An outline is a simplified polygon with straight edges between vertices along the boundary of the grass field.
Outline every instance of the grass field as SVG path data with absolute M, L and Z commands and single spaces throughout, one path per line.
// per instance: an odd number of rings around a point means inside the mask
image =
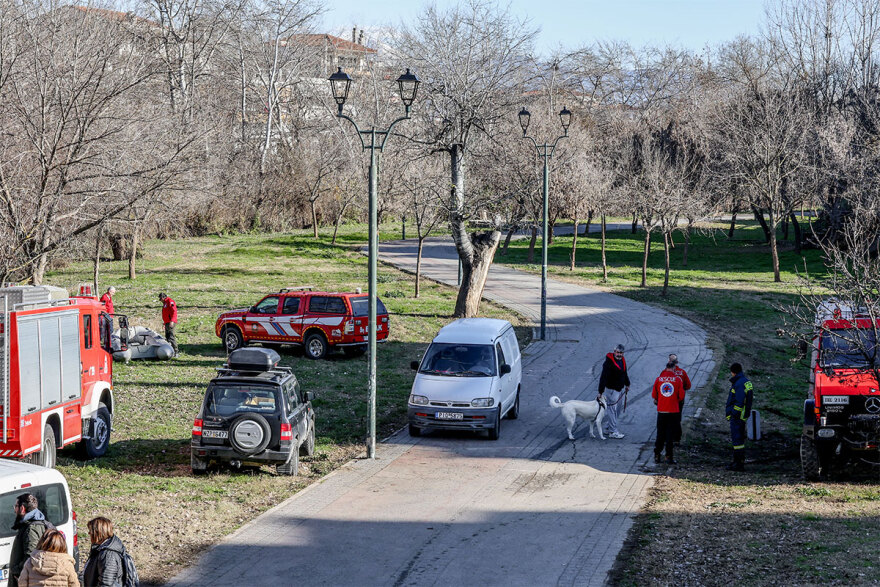
M 206 385 L 226 356 L 214 331 L 215 316 L 223 310 L 251 305 L 266 293 L 288 286 L 311 284 L 330 291 L 366 288 L 366 258 L 356 251 L 367 239 L 357 227 L 345 229 L 336 247 L 325 234 L 316 242 L 307 232 L 281 235 L 251 235 L 146 242 L 135 281 L 128 280 L 126 262 L 102 262 L 101 286 L 116 285 L 115 307 L 135 323 L 161 331 L 159 291 L 166 292 L 178 302 L 180 357 L 169 362 L 136 362 L 114 365 L 115 395 L 118 406 L 108 455 L 88 463 L 75 458 L 72 451 L 61 452 L 58 469 L 67 476 L 80 522 L 80 543 L 89 551 L 84 522 L 98 514 L 111 517 L 137 562 L 142 581 L 161 584 L 207 546 L 350 459 L 362 455 L 367 422 L 366 358 L 348 359 L 339 354 L 322 361 L 310 361 L 295 350 L 284 350 L 282 364 L 292 366 L 304 389 L 316 392 L 314 405 L 317 416 L 317 449 L 315 457 L 301 459 L 300 477 L 276 476 L 271 468 L 238 471 L 226 470 L 203 477 L 192 477 L 189 466 L 190 431 Z M 412 380 L 409 360 L 418 359 L 437 330 L 451 319 L 456 291 L 423 281 L 420 300 L 413 299 L 413 277 L 380 265 L 378 290 L 391 315 L 391 335 L 378 351 L 378 434 L 381 439 L 405 424 L 405 406 Z M 78 283 L 91 280 L 91 264 L 85 261 L 52 271 L 47 282 L 74 290 Z M 484 302 L 483 315 L 511 319 L 525 338 L 531 329 L 506 310 Z
M 572 237 L 557 237 L 549 249 L 550 276 L 605 289 L 636 300 L 666 308 L 696 322 L 707 331 L 721 370 L 708 393 L 706 406 L 677 456 L 680 465 L 659 475 L 645 510 L 638 518 L 612 577 L 612 583 L 626 585 L 742 585 L 875 584 L 880 583 L 880 558 L 875 547 L 880 538 L 880 478 L 875 470 L 853 470 L 835 483 L 805 483 L 801 476 L 798 451 L 803 401 L 806 396 L 808 365 L 797 359 L 792 340 L 775 334 L 785 321 L 778 307 L 798 301 L 795 269 L 822 276 L 824 269 L 817 251 L 807 249 L 801 257 L 783 242 L 780 258 L 783 282 L 774 284 L 768 247 L 755 223 L 741 223 L 732 240 L 719 225 L 707 227 L 692 239 L 687 267 L 682 266 L 682 235 L 672 251 L 672 270 L 668 295 L 662 298 L 663 266 L 662 242 L 653 244 L 646 288 L 640 288 L 643 234 L 632 235 L 629 230 L 610 233 L 607 248 L 609 280 L 602 283 L 598 234 L 579 238 L 576 270 L 568 270 Z M 728 473 L 722 469 L 731 457 L 723 406 L 729 386 L 727 368 L 732 361 L 741 361 L 756 387 L 755 407 L 762 412 L 764 440 L 747 444 L 747 474 Z M 497 256 L 495 261 L 538 272 L 539 264 L 525 265 L 528 241 L 513 241 L 506 256 Z

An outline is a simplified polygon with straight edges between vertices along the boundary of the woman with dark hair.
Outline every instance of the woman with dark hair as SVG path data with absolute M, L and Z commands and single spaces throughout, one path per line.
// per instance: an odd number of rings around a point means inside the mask
M 102 517 L 96 517 L 88 522 L 88 531 L 91 543 L 90 555 L 83 574 L 83 586 L 88 587 L 123 587 L 125 564 L 123 558 L 125 547 L 119 538 L 115 536 L 112 523 L 109 519 Z
M 79 583 L 74 564 L 74 559 L 68 554 L 65 537 L 59 530 L 49 529 L 38 542 L 37 548 L 26 562 L 17 583 L 21 587 L 37 586 L 54 587 L 78 587 Z

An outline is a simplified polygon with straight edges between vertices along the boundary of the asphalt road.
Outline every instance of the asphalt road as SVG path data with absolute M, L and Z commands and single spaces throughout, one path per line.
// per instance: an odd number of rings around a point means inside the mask
M 661 310 L 602 292 L 551 280 L 548 287 L 548 340 L 534 342 L 525 350 L 520 419 L 504 421 L 498 442 L 463 433 L 436 433 L 414 440 L 403 430 L 379 445 L 377 459 L 353 461 L 255 520 L 209 550 L 196 564 L 171 581 L 171 585 L 323 585 L 346 586 L 457 585 L 603 585 L 651 483 L 654 469 L 648 444 L 655 430 L 655 412 L 649 389 L 671 352 L 676 352 L 697 388 L 705 383 L 714 365 L 702 331 L 690 322 Z M 622 440 L 591 440 L 584 424 L 575 431 L 576 441 L 567 441 L 559 410 L 548 406 L 548 397 L 594 399 L 604 354 L 623 342 L 633 385 L 620 429 L 628 435 Z M 497 266 L 492 269 L 484 295 L 531 317 L 538 316 L 540 277 Z M 457 262 L 449 240 L 429 240 L 423 258 L 423 274 L 451 283 L 456 280 Z M 380 258 L 406 269 L 414 268 L 414 242 L 382 243 Z

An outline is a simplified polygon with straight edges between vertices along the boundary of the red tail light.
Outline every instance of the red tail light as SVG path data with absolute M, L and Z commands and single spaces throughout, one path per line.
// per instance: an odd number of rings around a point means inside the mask
M 195 419 L 192 430 L 192 436 L 202 436 L 202 432 L 203 420 L 201 419 Z
M 290 424 L 286 423 L 282 423 L 280 429 L 280 441 L 292 441 L 292 428 Z
M 77 515 L 75 511 L 72 511 L 73 527 L 73 546 L 74 548 L 78 546 L 78 538 L 77 519 Z

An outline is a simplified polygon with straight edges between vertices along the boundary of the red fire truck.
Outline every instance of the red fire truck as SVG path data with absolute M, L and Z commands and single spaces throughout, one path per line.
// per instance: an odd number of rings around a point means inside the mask
M 851 461 L 880 467 L 880 388 L 877 381 L 880 374 L 880 347 L 877 343 L 877 334 L 880 329 L 880 320 L 873 320 L 865 309 L 844 301 L 830 300 L 820 305 L 816 319 L 816 331 L 812 352 L 809 395 L 804 404 L 804 426 L 800 452 L 804 476 L 811 481 L 826 476 L 836 467 Z
M 111 423 L 114 406 L 112 390 L 111 319 L 97 298 L 91 295 L 71 297 L 58 288 L 26 286 L 0 288 L 0 400 L 2 431 L 0 439 L 0 457 L 21 458 L 48 467 L 54 467 L 57 449 L 76 442 L 86 457 L 93 458 L 103 455 L 109 446 Z

